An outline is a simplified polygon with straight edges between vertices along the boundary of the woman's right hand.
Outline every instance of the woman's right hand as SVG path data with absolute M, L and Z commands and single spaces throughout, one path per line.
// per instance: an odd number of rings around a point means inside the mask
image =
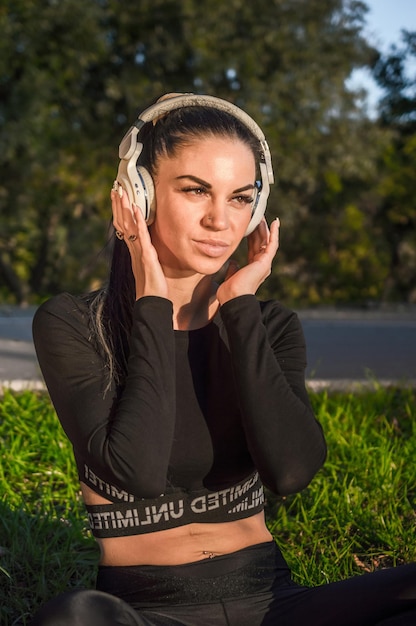
M 147 225 L 139 208 L 135 205 L 130 205 L 127 194 L 119 184 L 117 189 L 112 188 L 111 195 L 114 227 L 119 237 L 123 239 L 129 250 L 136 289 L 136 300 L 144 296 L 151 296 L 168 297 L 168 289 L 166 279 L 159 261 L 157 253 L 152 243 Z

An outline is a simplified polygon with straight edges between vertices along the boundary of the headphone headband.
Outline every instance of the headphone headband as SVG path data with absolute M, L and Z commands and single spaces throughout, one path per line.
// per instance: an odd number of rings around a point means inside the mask
M 225 100 L 212 96 L 186 93 L 184 94 L 167 94 L 143 111 L 122 139 L 119 148 L 119 156 L 121 160 L 119 167 L 118 178 L 121 183 L 127 184 L 127 189 L 131 202 L 136 202 L 143 211 L 146 221 L 150 224 L 154 216 L 154 192 L 151 177 L 145 168 L 140 166 L 136 167 L 138 158 L 142 149 L 142 145 L 139 141 L 138 136 L 141 129 L 146 123 L 154 121 L 173 110 L 191 106 L 209 107 L 226 112 L 242 122 L 257 139 L 261 147 L 260 158 L 260 169 L 262 180 L 262 188 L 259 194 L 260 200 L 254 211 L 247 234 L 257 226 L 264 213 L 269 192 L 269 185 L 274 183 L 274 178 L 270 151 L 264 133 L 255 121 L 244 111 L 237 106 Z M 141 203 L 137 202 L 139 197 Z

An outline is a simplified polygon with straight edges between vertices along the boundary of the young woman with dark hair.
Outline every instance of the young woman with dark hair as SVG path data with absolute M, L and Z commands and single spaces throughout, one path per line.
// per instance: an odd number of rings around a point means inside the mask
M 273 221 L 269 228 L 263 216 L 272 175 L 270 156 L 263 134 L 253 120 L 234 106 L 213 97 L 170 94 L 142 114 L 121 143 L 119 172 L 111 194 L 114 229 L 114 253 L 108 286 L 99 293 L 82 297 L 61 294 L 41 306 L 34 319 L 34 339 L 44 378 L 61 423 L 72 443 L 91 528 L 102 550 L 96 589 L 68 592 L 50 601 L 33 617 L 32 626 L 60 625 L 295 626 L 408 626 L 416 624 L 416 565 L 412 564 L 314 588 L 301 587 L 292 581 L 290 571 L 265 522 L 263 485 L 280 496 L 303 490 L 323 464 L 327 452 L 322 430 L 315 418 L 304 386 L 305 348 L 298 316 L 276 301 L 259 301 L 255 294 L 269 274 L 278 248 L 279 221 Z M 239 269 L 230 259 L 243 238 L 247 236 L 247 263 Z M 225 279 L 218 283 L 215 276 L 225 267 Z

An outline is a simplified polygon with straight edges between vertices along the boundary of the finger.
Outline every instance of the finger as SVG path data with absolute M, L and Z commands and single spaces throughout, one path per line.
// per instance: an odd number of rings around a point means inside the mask
M 127 243 L 128 240 L 133 241 L 137 239 L 136 217 L 134 213 L 133 208 L 130 204 L 128 196 L 119 184 L 117 189 L 112 189 L 111 195 L 113 215 L 113 224 L 116 230 L 116 234 L 120 238 L 124 238 Z M 117 233 L 122 233 L 123 237 L 119 236 Z
M 270 231 L 269 240 L 266 245 L 262 245 L 260 250 L 261 256 L 263 256 L 271 263 L 276 254 L 279 247 L 279 237 L 280 221 L 277 217 L 270 225 Z
M 121 213 L 123 221 L 123 227 L 126 232 L 130 234 L 136 234 L 136 222 L 133 210 L 129 200 L 128 195 L 120 185 L 119 192 L 121 209 Z
M 269 228 L 266 219 L 263 217 L 257 228 L 258 235 L 261 240 L 261 245 L 264 245 L 268 243 L 270 234 Z
M 277 250 L 279 246 L 280 224 L 280 220 L 281 219 L 277 218 L 271 223 L 270 230 L 270 235 L 269 244 L 273 246 Z
M 249 237 L 248 240 L 248 259 L 251 263 L 257 255 L 264 252 L 269 242 L 270 237 L 270 233 L 269 228 L 264 217 L 257 227 Z
M 113 185 L 110 196 L 111 198 L 113 218 L 113 224 L 116 230 L 122 233 L 123 229 L 123 225 L 122 208 L 121 200 L 123 193 L 122 187 L 116 179 Z
M 111 195 L 112 215 L 112 219 L 113 225 L 116 231 L 121 232 L 123 231 L 121 214 L 121 210 L 119 202 L 119 198 L 118 193 L 112 190 Z
M 133 203 L 132 208 L 135 225 L 135 231 L 142 245 L 152 245 L 149 229 L 144 217 L 143 213 L 137 205 Z
M 254 249 L 259 248 L 260 245 L 262 245 L 268 241 L 268 229 L 266 220 L 263 218 L 259 224 L 249 236 L 248 239 L 248 244 Z

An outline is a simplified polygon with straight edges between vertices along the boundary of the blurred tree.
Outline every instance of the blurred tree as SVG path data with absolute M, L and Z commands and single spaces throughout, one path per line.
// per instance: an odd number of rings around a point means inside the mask
M 0 200 L 0 274 L 5 285 L 1 295 L 11 293 L 17 302 L 24 302 L 34 293 L 52 292 L 73 281 L 74 275 L 79 275 L 81 284 L 87 272 L 84 268 L 88 254 L 97 244 L 91 238 L 91 222 L 97 222 L 98 205 L 103 200 L 103 182 L 108 183 L 100 152 L 90 150 L 95 133 L 99 134 L 95 122 L 100 116 L 99 103 L 104 97 L 102 82 L 96 79 L 95 68 L 104 62 L 109 49 L 102 28 L 102 10 L 98 3 L 74 0 L 35 2 L 28 0 L 2 2 L 0 13 L 1 40 L 0 45 L 0 157 L 1 177 Z M 84 264 L 78 264 L 81 256 Z
M 416 198 L 414 192 L 414 184 L 416 168 L 416 75 L 415 71 L 416 51 L 416 33 L 403 30 L 402 35 L 402 47 L 393 46 L 387 55 L 379 55 L 374 66 L 374 74 L 379 86 L 384 89 L 385 94 L 380 103 L 380 124 L 392 130 L 394 135 L 382 154 L 382 174 L 379 190 L 382 199 L 376 218 L 382 230 L 389 261 L 389 271 L 385 286 L 385 299 L 391 299 L 416 301 Z
M 416 132 L 416 75 L 415 71 L 416 49 L 416 31 L 401 30 L 402 46 L 393 45 L 388 53 L 384 55 L 379 53 L 375 59 L 373 69 L 374 76 L 380 86 L 384 91 L 384 95 L 381 99 L 379 106 L 380 120 L 384 125 L 396 127 L 404 134 L 412 134 Z
M 361 36 L 366 10 L 365 3 L 353 0 L 257 0 L 256 4 L 237 0 L 141 0 L 140 4 L 120 0 L 4 0 L 0 9 L 0 131 L 0 274 L 3 284 L 0 296 L 21 302 L 65 289 L 73 291 L 90 288 L 104 275 L 105 265 L 94 260 L 106 238 L 105 230 L 110 218 L 108 193 L 117 165 L 117 143 L 137 112 L 160 94 L 169 91 L 193 91 L 225 97 L 246 109 L 263 127 L 271 145 L 279 182 L 271 197 L 269 215 L 282 217 L 282 249 L 269 286 L 273 294 L 301 303 L 378 297 L 377 287 L 384 270 L 378 254 L 379 243 L 370 237 L 372 214 L 366 203 L 365 189 L 374 183 L 375 164 L 382 135 L 361 110 L 356 94 L 347 90 L 344 82 L 354 68 L 371 63 L 375 53 Z

